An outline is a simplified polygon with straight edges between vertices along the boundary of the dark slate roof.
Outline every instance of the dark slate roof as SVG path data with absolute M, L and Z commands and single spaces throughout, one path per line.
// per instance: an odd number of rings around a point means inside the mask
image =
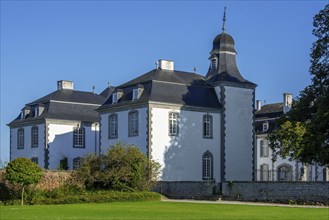
M 50 100 L 61 101 L 67 102 L 82 103 L 94 104 L 98 104 L 100 105 L 104 103 L 105 99 L 105 98 L 101 96 L 91 92 L 77 91 L 69 89 L 61 89 L 63 90 L 58 90 L 51 93 L 43 97 L 32 102 L 27 104 L 28 105 L 32 105 L 40 103 L 47 102 Z
M 210 53 L 222 51 L 227 51 L 231 52 L 236 53 L 236 51 L 234 47 L 234 41 L 231 35 L 224 33 L 222 33 L 216 36 L 213 42 L 213 48 L 211 52 Z
M 100 96 L 107 98 L 112 94 L 116 87 L 112 86 L 108 87 L 100 93 Z
M 248 85 L 255 88 L 256 84 L 251 82 L 247 80 L 242 77 L 238 70 L 236 71 L 230 71 L 230 73 L 226 72 L 217 73 L 217 71 L 215 70 L 210 70 L 207 75 L 212 76 L 208 78 L 208 83 L 212 84 L 218 82 L 225 82 L 243 84 Z
M 112 95 L 98 110 L 103 110 L 109 108 L 119 106 L 129 105 L 133 103 L 146 103 L 150 101 L 174 104 L 178 104 L 186 106 L 212 108 L 220 109 L 221 106 L 213 87 L 209 86 L 202 76 L 194 73 L 178 71 L 171 71 L 155 69 L 117 87 L 117 90 L 123 90 L 123 95 L 118 103 L 112 104 Z M 143 92 L 138 100 L 132 101 L 132 90 L 138 86 L 143 86 Z
M 25 108 L 30 110 L 30 113 L 23 119 L 21 119 L 21 115 L 19 114 L 16 119 L 9 123 L 9 125 L 13 125 L 22 123 L 27 122 L 31 122 L 46 119 L 76 120 L 80 121 L 89 122 L 95 122 L 99 121 L 99 116 L 95 109 L 97 109 L 101 104 L 105 102 L 105 98 L 99 95 L 89 92 L 76 91 L 72 90 L 65 89 L 63 90 L 58 90 L 49 94 L 26 105 Z M 44 108 L 43 112 L 37 117 L 34 116 L 34 109 L 39 106 L 45 107 Z
M 257 134 L 266 134 L 272 131 L 276 128 L 276 119 L 280 117 L 283 113 L 283 103 L 272 103 L 274 104 L 269 104 L 263 105 L 259 111 L 256 111 L 255 116 L 255 129 Z M 263 123 L 264 123 L 267 122 L 269 123 L 269 127 L 267 131 L 263 131 Z
M 280 117 L 283 113 L 283 104 L 282 102 L 280 103 L 276 103 L 263 105 L 259 111 L 256 111 L 255 115 L 256 117 L 256 121 L 257 119 L 268 118 L 276 118 Z

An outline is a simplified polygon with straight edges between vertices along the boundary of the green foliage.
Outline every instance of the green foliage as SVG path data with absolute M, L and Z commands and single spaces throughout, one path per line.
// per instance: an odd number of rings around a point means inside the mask
M 314 17 L 313 28 L 313 35 L 318 39 L 313 43 L 311 55 L 311 63 L 310 72 L 312 76 L 312 83 L 304 89 L 293 103 L 292 109 L 278 121 L 279 131 L 277 131 L 269 137 L 271 147 L 274 151 L 278 151 L 284 157 L 289 155 L 293 159 L 297 159 L 307 164 L 317 163 L 324 166 L 329 166 L 329 4 Z M 291 122 L 290 128 L 287 128 L 288 124 L 284 124 L 288 121 Z M 288 142 L 288 137 L 292 139 Z M 287 144 L 287 146 L 277 144 Z
M 42 172 L 41 168 L 39 168 L 37 164 L 33 163 L 30 159 L 24 158 L 18 158 L 8 163 L 7 167 L 5 169 L 5 179 L 11 183 L 16 185 L 20 185 L 22 189 L 21 198 L 21 205 L 23 205 L 24 197 L 24 191 L 25 187 L 30 185 L 33 184 L 37 184 L 40 180 L 42 176 Z
M 159 172 L 159 164 L 147 159 L 146 155 L 141 152 L 138 147 L 131 145 L 124 145 L 119 143 L 110 148 L 106 154 L 98 156 L 96 155 L 89 155 L 83 159 L 82 167 L 76 171 L 76 176 L 82 180 L 87 188 L 92 188 L 109 189 L 123 191 L 142 191 L 150 189 L 150 188 L 157 179 Z

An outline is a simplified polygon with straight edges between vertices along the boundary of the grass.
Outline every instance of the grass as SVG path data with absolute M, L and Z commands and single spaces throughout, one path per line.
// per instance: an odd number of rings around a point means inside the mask
M 260 219 L 286 219 L 329 220 L 329 208 L 309 208 L 287 207 L 259 206 L 242 205 L 214 204 L 189 203 L 173 202 L 118 202 L 116 203 L 96 203 L 60 205 L 50 205 L 18 206 L 0 206 L 0 220 L 8 219 L 12 220 L 17 219 L 52 219 L 56 220 L 67 219 L 114 219 L 118 220 L 143 219 L 153 219 L 158 220 L 163 219 L 167 220 L 174 219 L 176 220 L 181 219 L 235 219 L 251 219 L 255 220 Z

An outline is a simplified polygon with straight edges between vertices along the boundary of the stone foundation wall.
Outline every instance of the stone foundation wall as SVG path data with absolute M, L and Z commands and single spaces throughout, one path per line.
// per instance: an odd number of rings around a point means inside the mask
M 164 181 L 157 183 L 157 184 L 154 190 L 154 191 L 173 199 L 211 199 L 215 196 L 216 192 L 216 185 L 217 184 L 212 181 L 199 182 L 197 181 Z
M 274 202 L 280 202 L 284 203 L 295 202 L 311 202 L 329 204 L 329 182 L 223 182 L 222 185 L 222 199 L 229 200 L 251 201 Z

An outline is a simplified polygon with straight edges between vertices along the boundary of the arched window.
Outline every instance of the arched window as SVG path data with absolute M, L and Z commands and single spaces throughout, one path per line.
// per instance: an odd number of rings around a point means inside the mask
M 79 157 L 77 157 L 73 159 L 73 169 L 77 169 L 80 168 L 81 164 L 81 158 Z
M 85 137 L 85 133 L 84 128 L 80 127 L 76 127 L 78 128 L 74 128 L 73 135 L 73 146 L 78 148 L 82 148 L 84 147 Z
M 38 128 L 39 127 L 35 126 L 31 128 L 31 147 L 38 147 Z
M 169 115 L 169 135 L 172 136 L 176 136 L 178 133 L 178 120 L 179 114 L 175 112 L 170 112 Z
M 118 115 L 116 114 L 112 114 L 110 115 L 109 116 L 109 126 L 108 124 L 109 128 L 108 135 L 109 139 L 113 139 L 118 138 Z
M 292 181 L 293 174 L 292 171 L 292 166 L 287 164 L 283 164 L 283 165 L 278 166 L 277 170 L 278 172 L 278 181 Z
M 213 128 L 212 116 L 208 114 L 203 116 L 203 137 L 206 138 L 212 138 Z
M 260 176 L 260 180 L 263 181 L 269 181 L 269 165 L 267 164 L 262 164 L 260 167 L 260 173 L 261 171 Z
M 132 111 L 128 113 L 128 136 L 130 137 L 134 136 L 138 136 L 138 111 Z
M 208 151 L 207 151 L 203 154 L 202 159 L 202 179 L 205 180 L 209 180 L 213 179 L 213 155 Z
M 38 157 L 32 157 L 31 160 L 33 162 L 37 164 L 38 164 Z
M 19 128 L 17 131 L 17 148 L 19 149 L 23 149 L 24 147 L 24 128 Z

